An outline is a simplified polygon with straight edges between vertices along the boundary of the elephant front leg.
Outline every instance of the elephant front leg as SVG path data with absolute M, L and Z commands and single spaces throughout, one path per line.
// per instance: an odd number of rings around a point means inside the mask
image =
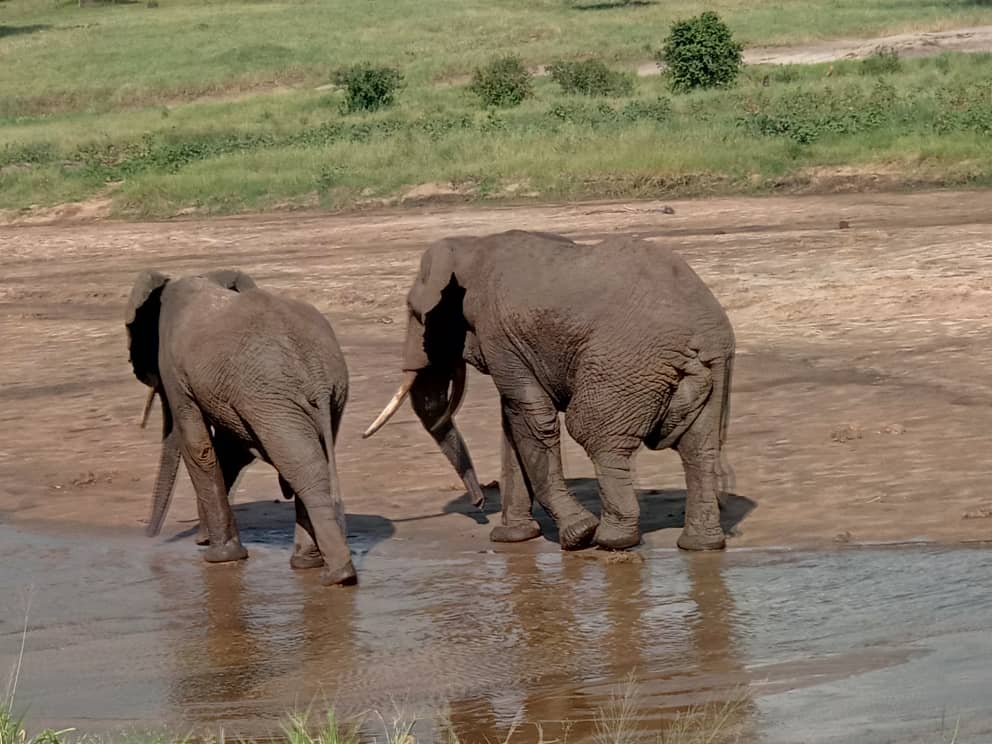
M 502 506 L 501 524 L 493 528 L 489 534 L 492 542 L 522 542 L 538 537 L 541 533 L 540 528 L 532 516 L 533 494 L 524 476 L 513 441 L 509 423 L 505 415 L 502 415 L 502 461 L 500 486 Z
M 191 403 L 180 409 L 177 419 L 182 441 L 182 454 L 197 497 L 198 512 L 204 520 L 210 547 L 203 553 L 206 562 L 225 562 L 247 558 L 247 552 L 241 544 L 233 513 L 228 500 L 228 494 L 223 471 L 205 423 L 198 409 Z
M 223 474 L 225 494 L 229 504 L 232 503 L 234 487 L 243 469 L 253 461 L 254 457 L 243 445 L 232 436 L 223 431 L 215 431 L 212 440 L 216 455 Z M 196 545 L 205 546 L 210 544 L 210 539 L 207 527 L 207 515 L 203 504 L 197 498 L 197 508 L 199 524 L 196 539 Z
M 550 400 L 537 384 L 533 383 L 522 390 L 519 398 L 502 397 L 503 412 L 511 432 L 514 447 L 519 456 L 525 477 L 532 487 L 538 501 L 554 520 L 559 529 L 559 543 L 564 550 L 581 549 L 590 545 L 599 520 L 581 505 L 567 489 L 562 468 L 560 449 L 560 428 L 557 412 Z

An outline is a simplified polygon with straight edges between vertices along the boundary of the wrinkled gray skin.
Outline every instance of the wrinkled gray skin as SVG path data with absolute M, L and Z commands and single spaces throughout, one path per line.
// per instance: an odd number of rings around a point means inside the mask
M 349 584 L 357 581 L 346 539 L 343 504 L 334 461 L 334 444 L 347 396 L 349 374 L 330 323 L 312 306 L 262 291 L 247 275 L 236 271 L 218 271 L 199 277 L 173 279 L 148 270 L 138 275 L 128 303 L 126 321 L 130 359 L 136 377 L 160 396 L 163 419 L 163 445 L 147 534 L 158 535 L 173 493 L 180 455 L 185 463 L 196 492 L 200 526 L 197 543 L 209 546 L 203 555 L 209 563 L 246 559 L 228 496 L 242 469 L 257 457 L 275 466 L 284 497 L 295 498 L 296 522 L 292 566 L 299 569 L 324 567 L 321 579 L 326 584 Z
M 724 474 L 721 449 L 726 435 L 735 340 L 732 326 L 717 300 L 684 260 L 664 247 L 631 238 L 613 238 L 595 246 L 579 245 L 557 235 L 513 231 L 489 236 L 445 239 L 427 248 L 408 298 L 408 321 L 402 370 L 416 374 L 410 393 L 414 411 L 458 470 L 476 503 L 483 501 L 468 451 L 448 413 L 459 401 L 449 401 L 448 387 L 465 361 L 492 378 L 500 395 L 502 412 L 502 523 L 491 531 L 493 542 L 520 542 L 540 535 L 531 510 L 535 498 L 557 523 L 562 548 L 577 549 L 596 543 L 612 550 L 632 547 L 640 542 L 639 511 L 631 472 L 632 458 L 642 443 L 654 450 L 673 447 L 681 456 L 687 484 L 686 522 L 677 544 L 686 550 L 721 549 L 726 544 L 719 520 L 718 498 Z M 559 412 L 563 412 L 568 432 L 585 449 L 594 464 L 602 497 L 602 521 L 579 504 L 566 488 L 560 453 Z

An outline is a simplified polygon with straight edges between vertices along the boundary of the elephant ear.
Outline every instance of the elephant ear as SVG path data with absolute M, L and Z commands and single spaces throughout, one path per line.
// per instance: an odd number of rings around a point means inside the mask
M 128 339 L 129 359 L 135 375 L 141 382 L 154 388 L 159 386 L 158 352 L 159 342 L 159 320 L 161 308 L 161 294 L 169 280 L 167 276 L 156 271 L 142 271 L 137 277 L 132 288 L 125 313 L 125 325 Z
M 459 282 L 456 269 L 456 244 L 452 241 L 442 241 L 427 250 L 422 257 L 419 271 L 407 298 L 410 320 L 404 353 L 404 369 L 411 370 L 420 369 L 430 364 L 449 364 L 461 358 L 468 326 L 463 315 L 464 288 Z
M 233 269 L 222 269 L 213 271 L 203 275 L 208 279 L 227 289 L 238 292 L 243 292 L 248 290 L 257 288 L 255 281 L 247 274 L 239 270 Z

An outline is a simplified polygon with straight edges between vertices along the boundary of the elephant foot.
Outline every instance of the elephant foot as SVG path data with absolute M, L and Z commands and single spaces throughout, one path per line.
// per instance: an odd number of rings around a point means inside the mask
M 203 554 L 205 561 L 209 563 L 220 563 L 237 561 L 246 559 L 249 555 L 239 540 L 234 540 L 221 545 L 211 545 Z
M 586 548 L 592 544 L 599 522 L 594 515 L 587 513 L 580 516 L 570 523 L 559 528 L 560 543 L 562 550 L 578 550 Z
M 527 541 L 540 536 L 541 532 L 540 528 L 536 521 L 530 520 L 529 521 L 512 525 L 499 525 L 493 528 L 490 533 L 490 541 L 500 543 L 511 543 Z
M 726 545 L 725 535 L 722 531 L 701 533 L 693 531 L 683 530 L 676 543 L 680 549 L 696 551 L 719 550 L 723 550 Z
M 210 538 L 205 526 L 201 525 L 198 530 L 195 540 L 196 545 L 201 546 L 206 546 L 210 544 Z
M 344 565 L 333 571 L 327 568 L 321 573 L 320 582 L 326 586 L 332 586 L 336 585 L 349 586 L 357 584 L 357 574 L 350 559 Z
M 319 550 L 294 552 L 290 559 L 290 565 L 293 569 L 302 570 L 317 568 L 321 567 L 325 565 L 324 559 Z
M 600 522 L 599 526 L 595 533 L 595 541 L 600 547 L 611 550 L 624 550 L 638 545 L 642 540 L 638 526 L 624 527 L 616 525 L 605 520 Z

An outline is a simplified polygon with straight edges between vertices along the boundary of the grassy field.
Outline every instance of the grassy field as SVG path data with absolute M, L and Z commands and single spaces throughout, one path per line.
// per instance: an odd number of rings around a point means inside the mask
M 871 70 L 858 61 L 811 67 L 751 68 L 734 89 L 672 97 L 660 77 L 642 78 L 627 99 L 592 99 L 563 96 L 549 79 L 538 80 L 535 97 L 516 109 L 486 112 L 464 87 L 463 77 L 496 53 L 517 52 L 529 64 L 593 55 L 621 68 L 652 57 L 674 20 L 702 9 L 688 0 L 621 2 L 590 0 L 507 0 L 486 4 L 468 0 L 350 4 L 338 0 L 282 2 L 159 0 L 158 8 L 139 3 L 79 7 L 74 1 L 0 0 L 0 210 L 107 196 L 122 216 L 167 216 L 186 211 L 217 213 L 313 206 L 333 208 L 382 203 L 403 195 L 472 198 L 542 197 L 547 198 L 626 197 L 828 188 L 866 173 L 891 185 L 987 183 L 992 177 L 992 59 L 987 55 L 947 55 L 926 60 L 902 61 L 897 70 Z M 992 23 L 992 4 L 984 0 L 882 2 L 878 0 L 712 0 L 739 40 L 752 45 Z M 397 66 L 406 82 L 393 108 L 373 114 L 341 114 L 341 92 L 323 88 L 336 68 L 362 60 Z

